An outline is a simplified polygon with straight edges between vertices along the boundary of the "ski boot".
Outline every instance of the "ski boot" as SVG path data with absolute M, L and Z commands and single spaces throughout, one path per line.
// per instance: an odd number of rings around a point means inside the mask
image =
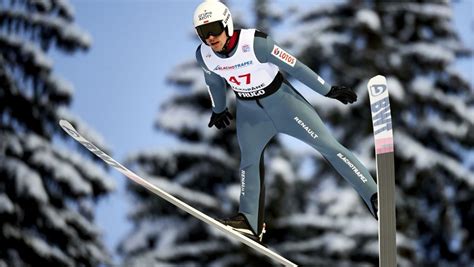
M 374 193 L 371 197 L 370 201 L 372 205 L 372 209 L 370 209 L 368 210 L 371 210 L 372 215 L 374 216 L 377 221 L 378 219 L 378 202 L 377 193 Z M 372 210 L 373 210 L 374 213 L 372 213 Z
M 229 226 L 234 230 L 259 243 L 262 244 L 263 234 L 266 232 L 265 227 L 265 222 L 263 225 L 262 230 L 260 234 L 256 234 L 252 229 L 247 219 L 243 214 L 240 213 L 232 217 L 223 219 L 218 219 L 216 220 L 223 224 Z

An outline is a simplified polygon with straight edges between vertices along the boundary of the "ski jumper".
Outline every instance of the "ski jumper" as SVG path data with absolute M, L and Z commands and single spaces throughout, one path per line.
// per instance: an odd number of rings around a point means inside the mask
M 196 58 L 203 69 L 214 112 L 219 113 L 226 109 L 226 91 L 228 85 L 236 94 L 236 130 L 241 153 L 240 171 L 241 187 L 239 212 L 245 215 L 255 234 L 260 234 L 263 224 L 265 188 L 263 170 L 263 152 L 269 141 L 278 133 L 284 133 L 303 141 L 319 151 L 335 170 L 344 177 L 361 196 L 371 210 L 370 197 L 377 192 L 376 183 L 362 163 L 348 150 L 337 141 L 326 128 L 314 108 L 285 80 L 280 72 L 281 69 L 320 94 L 325 95 L 330 91 L 331 86 L 305 65 L 280 47 L 267 35 L 254 29 L 243 29 L 233 33 L 238 35 L 238 42 L 227 58 L 216 53 L 207 45 L 200 45 L 196 52 Z

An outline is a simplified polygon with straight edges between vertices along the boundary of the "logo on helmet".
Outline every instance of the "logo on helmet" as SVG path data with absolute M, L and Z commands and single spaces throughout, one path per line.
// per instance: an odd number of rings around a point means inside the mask
M 210 11 L 206 11 L 206 9 L 204 13 L 198 15 L 199 21 L 206 20 L 204 19 L 208 19 L 212 16 L 212 12 Z
M 224 25 L 227 25 L 227 23 L 230 17 L 230 13 L 228 14 L 227 15 L 223 22 Z

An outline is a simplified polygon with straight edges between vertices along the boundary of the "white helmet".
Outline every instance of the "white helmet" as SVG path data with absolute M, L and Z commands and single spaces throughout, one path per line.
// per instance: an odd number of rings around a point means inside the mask
M 234 29 L 232 17 L 230 12 L 228 8 L 222 2 L 215 0 L 206 0 L 198 6 L 195 10 L 193 19 L 193 23 L 197 33 L 201 40 L 205 43 L 205 39 L 210 35 L 216 35 L 220 34 L 224 30 L 226 30 L 227 36 L 232 37 Z M 216 22 L 218 23 L 211 23 Z

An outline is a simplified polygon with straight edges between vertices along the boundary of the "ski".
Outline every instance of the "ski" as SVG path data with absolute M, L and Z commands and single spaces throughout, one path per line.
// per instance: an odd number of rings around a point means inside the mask
M 379 75 L 370 79 L 368 83 L 368 89 L 370 101 L 375 144 L 376 164 L 378 199 L 378 212 L 379 266 L 384 267 L 397 267 L 396 258 L 397 254 L 396 243 L 395 190 L 394 149 L 392 123 L 390 107 L 388 87 L 384 76 Z
M 86 139 L 66 120 L 60 120 L 59 124 L 67 134 L 68 134 L 84 146 L 90 151 L 130 179 L 140 185 L 144 187 L 153 193 L 182 210 L 211 226 L 216 228 L 223 232 L 226 237 L 237 240 L 252 248 L 259 253 L 268 257 L 275 262 L 287 266 L 297 266 L 296 264 L 290 261 L 263 245 L 237 232 L 230 227 L 220 223 L 216 220 L 189 205 L 175 197 L 149 182 L 128 169 L 105 153 L 92 143 Z

